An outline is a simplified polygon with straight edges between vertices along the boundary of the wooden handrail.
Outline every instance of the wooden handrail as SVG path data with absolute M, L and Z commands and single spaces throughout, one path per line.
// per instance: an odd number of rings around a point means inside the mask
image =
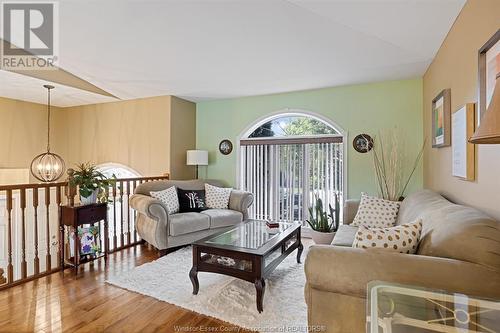
M 124 178 L 118 178 L 117 181 L 119 182 L 124 181 L 122 182 L 129 181 L 145 181 L 164 180 L 169 180 L 169 174 L 165 174 L 167 175 L 159 176 L 142 177 Z
M 7 246 L 6 260 L 4 267 L 0 267 L 0 290 L 14 286 L 62 270 L 60 265 L 61 259 L 60 244 L 65 241 L 60 239 L 59 224 L 59 211 L 58 207 L 64 204 L 74 204 L 78 192 L 76 187 L 70 186 L 70 180 L 60 182 L 46 183 L 0 185 L 0 194 L 5 200 L 5 213 L 6 239 L 0 239 L 0 243 L 6 242 Z M 120 178 L 106 191 L 111 202 L 108 206 L 109 225 L 114 227 L 107 235 L 101 234 L 101 242 L 106 237 L 110 243 L 110 252 L 118 251 L 125 248 L 139 244 L 142 240 L 138 236 L 136 229 L 136 216 L 129 204 L 129 199 L 138 185 L 145 182 L 170 179 L 169 174 L 158 176 Z M 69 238 L 69 233 L 65 233 L 64 239 Z M 19 239 L 13 236 L 19 234 Z
M 0 191 L 12 190 L 31 189 L 50 188 L 59 186 L 63 187 L 68 185 L 68 181 L 61 182 L 41 183 L 28 183 L 20 184 L 4 185 L 0 185 Z M 120 178 L 116 180 L 120 181 L 141 181 L 164 180 L 168 180 L 170 175 L 166 174 L 167 175 L 159 176 L 138 177 L 128 178 Z
M 62 186 L 67 186 L 68 182 L 66 181 L 64 182 L 42 183 L 32 183 L 20 184 L 4 185 L 0 185 L 0 191 L 12 190 L 31 189 L 49 188 L 53 187 Z

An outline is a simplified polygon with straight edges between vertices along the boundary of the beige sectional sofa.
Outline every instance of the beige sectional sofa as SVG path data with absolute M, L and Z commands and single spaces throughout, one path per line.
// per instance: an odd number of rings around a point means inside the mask
M 308 307 L 308 325 L 325 325 L 328 332 L 340 332 L 344 333 L 365 332 L 367 283 L 376 280 L 434 288 L 481 297 L 500 299 L 500 222 L 494 220 L 477 210 L 469 207 L 453 204 L 435 192 L 424 190 L 408 196 L 402 203 L 396 224 L 411 222 L 418 218 L 423 220 L 423 231 L 417 254 L 404 254 L 360 249 L 351 247 L 357 227 L 349 226 L 355 215 L 359 203 L 355 201 L 346 202 L 345 221 L 339 230 L 331 246 L 314 246 L 310 248 L 305 264 L 306 278 L 305 297 Z
M 151 191 L 160 191 L 173 186 L 186 190 L 203 190 L 206 183 L 216 186 L 223 187 L 222 183 L 215 180 L 190 180 L 182 181 L 168 180 L 147 182 L 139 185 L 130 199 L 130 206 L 137 211 L 136 229 L 141 238 L 159 250 L 163 250 L 188 244 L 214 233 L 228 229 L 248 218 L 248 208 L 253 202 L 252 193 L 235 190 L 231 192 L 229 203 L 229 209 L 209 209 L 199 213 L 192 212 L 169 214 L 167 207 L 160 201 L 149 196 Z

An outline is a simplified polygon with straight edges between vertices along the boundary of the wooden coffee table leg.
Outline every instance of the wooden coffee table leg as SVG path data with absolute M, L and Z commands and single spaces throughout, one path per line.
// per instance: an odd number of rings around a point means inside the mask
M 300 241 L 297 252 L 297 263 L 301 263 L 301 255 L 303 251 L 303 245 Z
M 198 267 L 194 266 L 190 269 L 189 276 L 193 286 L 193 294 L 196 296 L 199 290 L 199 281 L 197 277 L 197 268 Z
M 260 314 L 263 310 L 263 299 L 265 291 L 265 281 L 262 277 L 261 279 L 256 279 L 254 285 L 255 283 L 256 291 L 256 297 L 257 309 Z

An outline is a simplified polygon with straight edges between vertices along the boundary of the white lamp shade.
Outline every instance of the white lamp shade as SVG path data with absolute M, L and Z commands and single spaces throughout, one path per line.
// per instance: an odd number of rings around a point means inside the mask
M 208 165 L 208 151 L 202 150 L 188 150 L 187 153 L 187 165 Z

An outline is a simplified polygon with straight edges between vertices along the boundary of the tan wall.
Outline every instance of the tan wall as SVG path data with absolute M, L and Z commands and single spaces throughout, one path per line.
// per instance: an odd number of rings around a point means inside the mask
M 89 161 L 98 164 L 111 162 L 124 164 L 146 176 L 161 175 L 169 171 L 174 179 L 189 179 L 194 177 L 194 168 L 185 166 L 186 150 L 196 148 L 196 107 L 194 103 L 170 96 L 157 97 L 64 108 L 52 107 L 51 136 L 52 150 L 63 157 L 68 167 L 73 167 L 76 163 Z M 47 114 L 45 105 L 4 98 L 0 98 L 0 168 L 28 168 L 33 157 L 46 149 Z
M 195 178 L 195 168 L 192 166 L 186 166 L 186 151 L 192 149 L 196 149 L 196 104 L 176 97 L 171 97 L 171 124 L 173 125 L 171 129 L 171 161 L 170 165 L 171 177 L 173 179 L 191 179 Z
M 160 175 L 166 173 L 170 168 L 170 96 L 149 98 L 64 108 L 65 121 L 62 130 L 66 139 L 66 158 L 69 165 L 73 165 L 78 162 L 89 161 L 98 164 L 110 162 L 119 163 L 129 166 L 143 175 Z
M 500 16 L 500 0 L 469 0 L 466 4 L 449 33 L 433 62 L 425 74 L 423 81 L 424 107 L 424 134 L 429 141 L 432 136 L 431 101 L 441 90 L 447 88 L 451 88 L 451 101 L 452 113 L 465 103 L 477 102 L 477 56 L 478 50 L 495 32 L 499 28 Z M 428 144 L 424 158 L 424 186 L 440 192 L 454 201 L 476 207 L 496 218 L 500 219 L 499 191 L 500 187 L 500 145 L 478 145 L 476 181 L 472 182 L 463 181 L 451 175 L 452 162 L 451 157 L 451 147 L 433 149 Z
M 47 126 L 47 105 L 32 103 L 0 97 L 0 168 L 29 168 L 32 159 L 38 154 L 44 152 L 46 148 Z M 57 153 L 62 155 L 61 147 L 58 143 L 60 139 L 55 129 L 57 121 L 62 109 L 53 106 L 52 111 L 52 122 L 51 142 L 52 150 Z

